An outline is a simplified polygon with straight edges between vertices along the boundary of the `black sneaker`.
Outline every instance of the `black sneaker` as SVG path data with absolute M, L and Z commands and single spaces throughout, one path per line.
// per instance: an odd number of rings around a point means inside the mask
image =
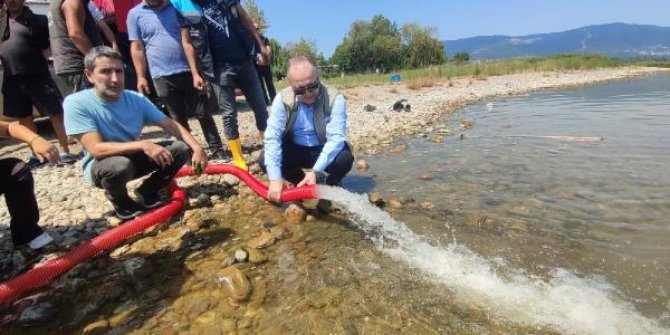
M 165 203 L 159 198 L 158 192 L 142 192 L 136 189 L 135 194 L 140 204 L 145 210 L 153 209 L 160 206 Z
M 124 220 L 129 220 L 134 218 L 138 216 L 144 212 L 138 203 L 132 202 L 133 203 L 126 206 L 120 206 L 114 205 L 116 215 L 119 219 Z
M 222 149 L 216 149 L 211 152 L 211 153 L 208 158 L 212 161 L 228 161 L 230 160 L 230 156 Z

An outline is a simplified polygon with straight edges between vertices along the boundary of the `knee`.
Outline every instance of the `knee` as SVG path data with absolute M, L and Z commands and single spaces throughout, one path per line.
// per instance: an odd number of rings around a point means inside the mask
M 188 145 L 182 141 L 174 141 L 170 146 L 169 150 L 173 157 L 175 162 L 182 165 L 187 162 L 191 155 L 191 151 Z
M 32 183 L 32 174 L 28 166 L 22 161 L 17 159 L 12 159 L 16 161 L 16 162 L 11 170 L 11 180 L 17 183 Z
M 97 170 L 99 171 L 103 179 L 113 180 L 118 181 L 128 181 L 132 179 L 134 174 L 134 167 L 130 159 L 124 156 L 115 156 L 111 157 L 108 157 L 104 159 L 97 162 L 98 168 Z
M 354 157 L 352 153 L 347 146 L 340 153 L 336 159 L 336 160 L 340 166 L 348 172 L 352 168 L 354 160 Z

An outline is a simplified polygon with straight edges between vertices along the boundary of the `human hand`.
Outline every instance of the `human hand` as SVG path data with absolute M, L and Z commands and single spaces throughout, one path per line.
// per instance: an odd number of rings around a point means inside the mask
M 59 153 L 57 148 L 52 144 L 39 136 L 33 139 L 29 145 L 39 160 L 42 164 L 46 159 L 52 164 L 56 164 L 59 160 Z
M 316 184 L 317 180 L 317 177 L 315 172 L 313 171 L 309 171 L 305 173 L 305 177 L 303 179 L 297 186 L 298 187 L 300 187 L 304 185 L 312 185 Z
M 268 200 L 274 202 L 278 203 L 281 202 L 281 195 L 284 185 L 284 184 L 283 180 L 270 180 L 268 190 L 267 196 Z
M 145 95 L 151 94 L 150 93 L 150 86 L 146 78 L 138 78 L 137 83 L 137 91 L 142 94 Z
M 154 162 L 161 167 L 166 167 L 170 165 L 174 162 L 174 158 L 168 150 L 162 146 L 145 140 L 143 152 Z
M 196 90 L 200 91 L 204 91 L 205 87 L 205 85 L 204 81 L 200 75 L 197 74 L 193 76 L 193 86 Z
M 204 149 L 200 148 L 197 149 L 193 151 L 192 160 L 192 166 L 200 166 L 200 170 L 203 171 L 205 170 L 208 163 L 208 159 Z

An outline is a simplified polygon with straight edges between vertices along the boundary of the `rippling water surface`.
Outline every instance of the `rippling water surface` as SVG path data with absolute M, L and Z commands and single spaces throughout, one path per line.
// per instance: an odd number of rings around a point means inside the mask
M 397 214 L 415 233 L 440 248 L 422 248 L 422 253 L 405 251 L 394 256 L 430 273 L 435 281 L 461 293 L 465 300 L 487 311 L 493 316 L 528 324 L 546 325 L 555 330 L 567 333 L 664 333 L 670 325 L 670 218 L 670 129 L 670 75 L 659 76 L 568 90 L 541 92 L 525 96 L 494 100 L 468 107 L 445 119 L 446 127 L 459 136 L 445 137 L 441 145 L 430 142 L 436 131 L 426 137 L 404 141 L 408 148 L 404 154 L 367 158 L 373 168 L 355 177 L 364 181 L 374 176 L 368 185 L 353 181 L 348 185 L 361 191 L 380 190 L 388 197 L 409 195 L 419 201 L 430 201 L 437 207 L 434 211 Z M 463 247 L 476 255 L 464 264 L 449 267 L 443 263 L 455 256 L 445 251 Z M 602 141 L 579 142 L 558 136 L 602 137 Z M 460 121 L 466 118 L 475 122 L 470 130 L 458 130 Z M 470 266 L 486 266 L 479 279 L 467 277 L 478 272 Z

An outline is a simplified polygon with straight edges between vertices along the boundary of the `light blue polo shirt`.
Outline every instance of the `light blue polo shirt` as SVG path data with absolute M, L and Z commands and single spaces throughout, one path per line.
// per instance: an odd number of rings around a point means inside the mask
M 113 102 L 108 102 L 95 95 L 92 88 L 68 95 L 63 102 L 64 116 L 64 123 L 67 135 L 72 136 L 97 131 L 105 142 L 125 142 L 136 141 L 139 137 L 144 126 L 159 123 L 167 117 L 161 112 L 144 96 L 134 91 L 125 90 L 119 99 Z M 94 159 L 88 151 L 83 160 L 84 175 L 87 181 L 92 182 L 91 167 Z
M 130 41 L 142 41 L 144 45 L 149 69 L 153 78 L 161 77 L 184 72 L 190 72 L 190 68 L 186 59 L 181 42 L 181 29 L 177 19 L 177 12 L 170 2 L 166 1 L 162 9 L 156 9 L 149 6 L 144 2 L 139 4 L 130 10 L 127 19 L 128 35 Z

